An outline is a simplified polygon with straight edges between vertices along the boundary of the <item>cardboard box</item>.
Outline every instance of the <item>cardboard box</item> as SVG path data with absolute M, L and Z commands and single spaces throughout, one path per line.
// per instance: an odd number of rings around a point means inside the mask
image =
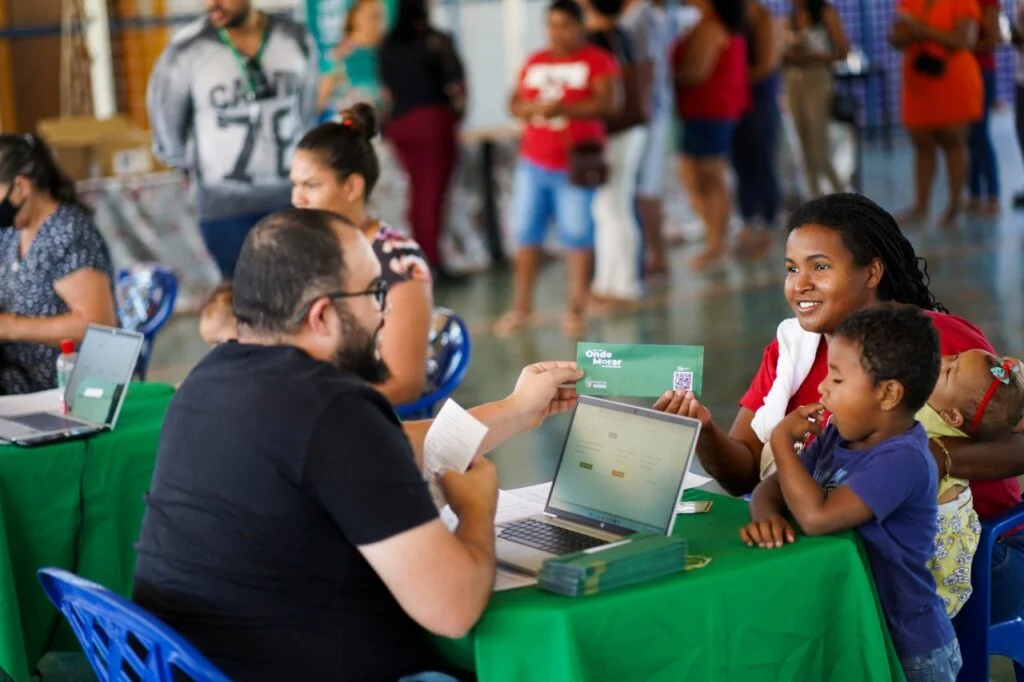
M 45 119 L 39 122 L 38 132 L 53 149 L 59 165 L 74 179 L 78 180 L 153 172 L 163 168 L 152 155 L 150 133 L 135 127 L 126 117 L 117 116 L 103 120 L 86 117 Z

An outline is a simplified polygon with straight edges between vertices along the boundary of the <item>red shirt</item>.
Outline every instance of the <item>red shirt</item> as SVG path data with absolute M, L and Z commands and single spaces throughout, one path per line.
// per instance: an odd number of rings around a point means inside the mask
M 700 84 L 676 86 L 676 105 L 679 116 L 684 120 L 739 120 L 748 108 L 750 99 L 748 76 L 747 43 L 741 34 L 732 34 L 728 45 L 719 58 L 710 76 Z M 682 38 L 674 45 L 671 57 L 674 70 L 678 70 L 684 56 L 686 39 Z
M 940 335 L 940 351 L 943 356 L 952 355 L 974 349 L 981 349 L 994 354 L 994 350 L 981 331 L 965 320 L 956 316 L 929 312 Z M 975 509 L 982 519 L 990 518 L 1012 507 L 1021 502 L 1021 487 L 1016 477 L 1002 480 L 976 481 L 971 483 Z M 740 405 L 756 412 L 763 404 L 765 398 L 774 382 L 779 355 L 778 339 L 773 339 L 764 352 L 762 363 L 749 388 L 740 401 Z M 820 401 L 819 386 L 828 374 L 827 357 L 827 344 L 823 336 L 810 373 L 791 399 L 787 409 L 787 413 L 799 407 Z
M 588 43 L 571 55 L 556 56 L 547 51 L 538 52 L 530 57 L 521 70 L 518 82 L 520 97 L 529 101 L 577 103 L 590 96 L 594 82 L 599 78 L 619 75 L 619 67 L 609 53 Z M 548 170 L 561 171 L 568 168 L 568 152 L 571 145 L 579 142 L 593 140 L 603 143 L 606 135 L 604 121 L 597 119 L 570 119 L 560 117 L 546 120 L 539 118 L 528 122 L 523 133 L 520 152 L 523 158 Z
M 996 68 L 996 63 L 994 55 L 990 49 L 983 51 L 976 51 L 975 54 L 978 64 L 983 71 L 994 71 Z M 977 0 L 980 7 L 983 18 L 987 7 L 993 6 L 999 9 L 999 0 Z M 983 24 L 979 31 L 979 40 L 984 37 L 985 29 Z

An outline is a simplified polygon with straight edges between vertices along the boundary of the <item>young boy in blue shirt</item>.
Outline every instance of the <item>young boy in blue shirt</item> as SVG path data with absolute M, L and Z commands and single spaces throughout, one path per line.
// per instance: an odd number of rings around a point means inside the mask
M 936 385 L 941 362 L 937 332 L 926 315 L 913 306 L 882 305 L 850 315 L 838 328 L 828 347 L 829 374 L 819 387 L 822 402 L 796 409 L 775 428 L 770 439 L 778 471 L 755 488 L 750 505 L 753 522 L 739 531 L 745 543 L 771 549 L 795 540 L 793 529 L 782 515 L 788 509 L 806 535 L 823 535 L 855 527 L 863 542 L 889 629 L 908 682 L 954 682 L 962 663 L 958 643 L 927 563 L 932 556 L 937 514 L 937 466 L 929 450 L 926 432 L 915 416 Z M 832 414 L 828 426 L 822 431 L 823 412 Z M 818 436 L 797 455 L 799 448 L 812 434 Z

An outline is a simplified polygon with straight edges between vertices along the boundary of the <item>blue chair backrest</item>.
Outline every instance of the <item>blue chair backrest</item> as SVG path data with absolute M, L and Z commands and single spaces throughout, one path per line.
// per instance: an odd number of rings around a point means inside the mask
M 431 351 L 427 363 L 427 382 L 423 396 L 415 402 L 398 407 L 396 411 L 402 419 L 429 418 L 438 404 L 452 394 L 462 382 L 470 365 L 472 345 L 468 328 L 462 319 L 449 310 L 438 307 L 434 312 L 434 319 L 429 340 Z
M 993 547 L 1000 536 L 1024 524 L 1024 504 L 1020 504 L 1003 514 L 982 524 L 981 538 L 973 560 L 971 580 L 973 593 L 954 620 L 963 659 L 963 666 L 957 678 L 959 682 L 983 682 L 989 680 L 989 655 L 999 655 L 1007 657 L 1014 661 L 1016 682 L 1024 682 L 1024 619 L 1019 614 L 1015 619 L 1002 623 L 991 624 L 991 576 Z
M 139 379 L 145 380 L 152 351 L 152 345 L 157 334 L 172 317 L 178 290 L 178 283 L 174 274 L 168 269 L 157 264 L 145 263 L 119 272 L 116 291 L 120 322 L 123 328 L 140 332 L 144 338 L 143 348 L 137 366 L 136 373 Z
M 45 568 L 38 571 L 38 577 L 45 593 L 68 620 L 100 682 L 118 682 L 135 678 L 141 682 L 179 682 L 183 680 L 194 680 L 198 682 L 228 682 L 229 678 L 222 674 L 190 644 L 152 615 L 136 605 L 100 586 L 61 569 Z

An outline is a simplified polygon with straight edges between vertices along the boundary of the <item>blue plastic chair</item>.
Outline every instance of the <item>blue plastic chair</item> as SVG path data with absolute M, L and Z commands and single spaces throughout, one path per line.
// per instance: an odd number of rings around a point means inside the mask
M 1020 504 L 996 518 L 982 524 L 981 538 L 972 564 L 972 595 L 954 620 L 963 659 L 963 666 L 957 678 L 959 682 L 984 682 L 989 680 L 989 655 L 999 655 L 1007 657 L 1014 661 L 1016 682 L 1024 682 L 1024 619 L 1020 616 L 1010 621 L 990 625 L 991 609 L 991 568 L 992 550 L 997 539 L 1006 532 L 1024 524 L 1024 504 Z
M 136 375 L 139 380 L 145 380 L 152 352 L 152 347 L 157 334 L 172 317 L 178 290 L 177 278 L 169 269 L 154 263 L 144 263 L 118 273 L 116 292 L 121 327 L 141 333 L 144 338 L 143 347 L 136 368 Z
M 395 411 L 404 420 L 431 418 L 437 405 L 451 395 L 461 383 L 465 376 L 471 360 L 471 338 L 467 327 L 463 320 L 448 309 L 439 308 L 434 310 L 434 321 L 429 339 L 432 353 L 428 358 L 427 369 L 428 378 L 424 395 L 415 402 L 400 406 Z
M 100 682 L 136 679 L 142 682 L 179 682 L 186 679 L 202 682 L 229 682 L 229 678 L 220 672 L 188 642 L 142 608 L 100 586 L 61 569 L 43 568 L 37 574 L 46 595 L 68 620 Z

